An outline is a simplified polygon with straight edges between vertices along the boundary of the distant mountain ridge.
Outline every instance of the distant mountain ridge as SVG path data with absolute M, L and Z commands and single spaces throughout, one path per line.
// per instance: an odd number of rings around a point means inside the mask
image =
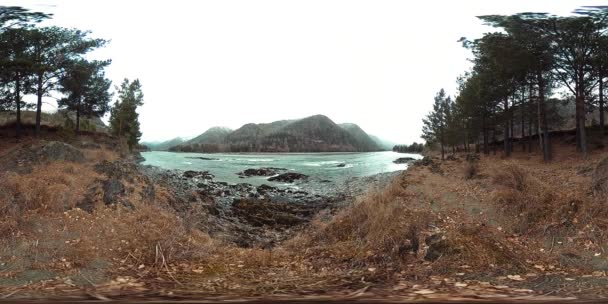
M 173 147 L 184 143 L 186 141 L 185 140 L 179 137 L 178 137 L 165 141 L 142 142 L 140 143 L 143 145 L 154 151 L 166 151 Z
M 370 138 L 375 141 L 378 146 L 384 150 L 391 151 L 396 144 L 397 146 L 397 143 L 387 140 L 382 139 L 377 136 L 369 134 Z
M 263 123 L 259 124 L 249 123 L 233 131 L 227 128 L 217 127 L 211 128 L 200 135 L 190 140 L 171 147 L 169 151 L 190 152 L 323 152 L 365 152 L 386 150 L 356 124 L 337 124 L 324 115 L 316 115 L 296 120 L 282 120 L 269 123 Z

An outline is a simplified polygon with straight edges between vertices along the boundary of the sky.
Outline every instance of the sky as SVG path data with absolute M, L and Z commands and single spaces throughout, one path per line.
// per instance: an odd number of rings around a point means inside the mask
M 17 5 L 55 15 L 47 24 L 91 30 L 93 37 L 112 40 L 107 46 L 90 55 L 97 59 L 113 59 L 106 73 L 116 86 L 125 78 L 139 79 L 143 85 L 144 104 L 139 111 L 143 141 L 166 140 L 179 136 L 187 138 L 195 136 L 214 126 L 223 126 L 235 129 L 247 123 L 262 123 L 285 119 L 295 119 L 317 114 L 326 115 L 337 123 L 355 122 L 368 133 L 398 143 L 420 142 L 422 119 L 431 109 L 435 93 L 444 87 L 451 96 L 455 94 L 456 78 L 470 68 L 470 53 L 457 42 L 460 37 L 476 38 L 493 29 L 483 25 L 475 16 L 524 12 L 547 12 L 555 14 L 566 14 L 583 5 L 602 5 L 601 1 L 541 0 L 382 1 L 335 0 L 275 0 L 263 1 L 245 0 L 173 1 L 127 0 L 0 0 L 0 5 Z M 50 98 L 44 110 L 54 111 Z

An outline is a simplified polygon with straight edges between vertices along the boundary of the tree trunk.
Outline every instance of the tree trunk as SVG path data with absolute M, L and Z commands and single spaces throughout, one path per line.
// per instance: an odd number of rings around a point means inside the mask
M 539 96 L 538 101 L 539 121 L 539 125 L 541 129 L 543 138 L 541 147 L 543 152 L 543 160 L 547 162 L 551 160 L 552 157 L 550 139 L 546 115 L 546 109 L 544 104 L 545 100 L 544 91 L 544 81 L 543 77 L 540 72 L 537 77 L 538 78 Z M 540 132 L 539 135 L 540 138 Z
M 600 68 L 599 79 L 599 113 L 600 133 L 600 138 L 603 139 L 605 131 L 604 126 L 604 111 L 603 90 L 603 78 L 602 68 Z
M 486 117 L 485 112 L 482 117 L 482 123 L 483 143 L 483 152 L 485 155 L 489 155 L 489 148 L 488 144 L 489 140 L 488 135 L 488 131 L 486 125 Z
M 445 154 L 444 146 L 443 131 L 441 131 L 440 140 L 441 155 L 441 159 L 443 162 Z
M 497 145 L 496 131 L 494 128 L 492 131 L 492 145 L 493 155 L 496 155 Z
M 16 137 L 19 139 L 21 136 L 21 115 L 20 94 L 20 77 L 18 73 L 15 80 L 15 92 L 16 112 Z
M 78 99 L 76 113 L 76 132 L 79 133 L 80 131 L 80 117 L 81 103 L 81 99 L 79 96 Z
M 42 94 L 43 79 L 43 75 L 39 73 L 37 81 L 37 102 L 36 113 L 35 132 L 35 136 L 39 136 L 40 134 L 41 114 L 42 98 L 43 92 Z
M 577 148 L 582 154 L 586 160 L 588 153 L 586 141 L 585 118 L 585 106 L 584 81 L 584 71 L 581 67 L 577 72 L 577 77 L 575 87 L 576 96 L 575 97 L 576 111 L 575 118 L 576 116 L 577 136 Z
M 580 151 L 586 160 L 588 153 L 586 141 L 585 119 L 584 94 L 582 86 L 577 86 L 576 107 L 576 114 L 577 128 L 578 142 Z
M 533 132 L 532 134 L 534 121 L 533 115 L 529 115 L 528 124 L 528 138 L 527 142 L 528 144 L 528 153 L 532 153 L 533 137 Z M 533 85 L 531 81 L 529 85 L 529 90 L 528 109 L 529 113 L 533 113 Z
M 520 124 L 521 131 L 521 140 L 522 152 L 526 152 L 525 135 L 525 93 L 526 92 L 522 91 L 521 101 L 520 105 L 521 115 L 521 126 Z
M 505 121 L 504 122 L 504 132 L 503 136 L 504 152 L 506 157 L 510 157 L 509 140 L 509 114 L 508 116 L 509 109 L 508 98 L 504 98 L 504 109 L 505 113 L 504 117 Z
M 510 108 L 509 115 L 510 119 L 509 120 L 509 128 L 510 126 L 509 135 L 509 152 L 512 153 L 513 153 L 514 132 L 514 122 L 513 107 Z

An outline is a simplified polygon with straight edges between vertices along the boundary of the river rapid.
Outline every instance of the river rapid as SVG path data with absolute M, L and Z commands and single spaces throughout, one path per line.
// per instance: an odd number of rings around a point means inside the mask
M 397 153 L 392 151 L 360 153 L 276 153 L 216 154 L 190 153 L 180 153 L 153 151 L 141 153 L 145 160 L 143 164 L 171 170 L 184 170 L 207 171 L 215 176 L 215 180 L 233 184 L 246 183 L 256 186 L 265 184 L 277 187 L 290 187 L 318 193 L 339 192 L 349 191 L 352 187 L 359 188 L 364 186 L 368 181 L 390 176 L 403 170 L 407 169 L 408 164 L 396 164 L 392 162 L 401 157 L 409 157 L 420 160 L 421 155 Z M 287 170 L 281 172 L 297 172 L 310 177 L 306 180 L 289 183 L 267 181 L 268 177 L 255 176 L 242 178 L 237 174 L 247 169 L 266 168 L 264 167 L 282 168 Z

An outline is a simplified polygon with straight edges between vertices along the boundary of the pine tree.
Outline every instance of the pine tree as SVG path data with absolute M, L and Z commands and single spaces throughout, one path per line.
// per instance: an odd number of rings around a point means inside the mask
M 445 91 L 442 88 L 436 95 L 434 99 L 434 103 L 432 112 L 428 114 L 426 118 L 423 121 L 423 133 L 421 137 L 427 141 L 427 143 L 434 143 L 438 142 L 440 144 L 442 161 L 444 159 L 445 153 L 445 147 L 444 149 L 445 141 L 446 125 L 447 103 L 451 101 L 446 95 Z
M 59 81 L 60 86 L 59 90 L 67 96 L 58 101 L 58 107 L 76 112 L 76 131 L 80 132 L 80 115 L 90 116 L 103 116 L 109 109 L 109 102 L 111 98 L 109 91 L 111 84 L 110 80 L 106 79 L 103 69 L 110 64 L 110 61 L 93 61 L 77 60 L 70 64 L 64 76 Z
M 118 91 L 118 98 L 111 111 L 111 116 L 109 121 L 112 134 L 119 137 L 121 141 L 125 140 L 130 150 L 136 147 L 142 134 L 140 130 L 140 125 L 138 119 L 137 107 L 143 105 L 143 94 L 141 89 L 141 85 L 138 79 L 131 82 L 127 79 L 124 79 Z

